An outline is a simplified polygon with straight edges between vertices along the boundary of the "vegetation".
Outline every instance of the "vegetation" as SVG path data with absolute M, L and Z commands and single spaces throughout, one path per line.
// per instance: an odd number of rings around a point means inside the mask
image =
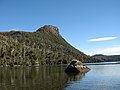
M 0 65 L 5 65 L 3 66 L 10 65 L 12 66 L 17 65 L 32 65 L 47 64 L 51 64 L 49 65 L 56 64 L 65 64 L 69 62 L 74 58 L 75 58 L 83 62 L 94 62 L 99 61 L 99 59 L 93 58 L 89 56 L 88 56 L 82 52 L 77 50 L 68 43 L 62 37 L 59 33 L 58 28 L 53 26 L 47 25 L 49 26 L 45 26 L 39 29 L 35 32 L 30 32 L 16 31 L 6 32 L 0 33 Z
M 92 57 L 98 58 L 105 62 L 118 61 L 120 61 L 120 55 L 110 55 L 110 56 L 98 54 L 99 55 L 95 55 Z

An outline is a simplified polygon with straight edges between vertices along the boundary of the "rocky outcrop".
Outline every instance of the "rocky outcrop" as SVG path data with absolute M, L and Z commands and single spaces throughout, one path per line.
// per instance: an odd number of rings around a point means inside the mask
M 59 33 L 59 29 L 55 26 L 50 25 L 46 25 L 42 27 L 37 30 L 36 32 L 42 31 L 47 32 L 49 32 L 57 36 L 61 35 Z
M 84 72 L 88 72 L 90 69 L 84 64 L 80 61 L 76 59 L 73 59 L 70 64 L 69 64 L 65 70 L 66 73 L 75 73 Z

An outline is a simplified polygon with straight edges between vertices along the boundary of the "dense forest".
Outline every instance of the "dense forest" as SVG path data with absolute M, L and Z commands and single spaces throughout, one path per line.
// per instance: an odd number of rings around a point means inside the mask
M 48 65 L 57 64 L 66 64 L 70 62 L 71 60 L 75 58 L 83 62 L 97 62 L 101 60 L 94 57 L 91 57 L 76 49 L 72 46 L 60 35 L 59 30 L 57 27 L 49 25 L 45 25 L 34 32 L 14 31 L 6 32 L 0 32 L 0 65 L 6 66 L 7 65 L 13 66 L 16 65 L 39 65 L 50 64 Z

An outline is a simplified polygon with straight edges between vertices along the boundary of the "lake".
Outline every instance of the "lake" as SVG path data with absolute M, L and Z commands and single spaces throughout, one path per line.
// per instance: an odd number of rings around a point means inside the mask
M 8 67 L 0 67 L 0 90 L 119 90 L 120 88 L 120 64 L 118 63 L 114 63 L 109 62 L 111 63 L 100 63 L 89 64 L 87 63 L 89 68 L 91 69 L 90 71 L 86 73 L 72 74 L 66 74 L 64 71 L 65 67 L 66 67 L 65 65 L 57 66 L 49 66 L 31 67 L 12 67 L 14 68 Z

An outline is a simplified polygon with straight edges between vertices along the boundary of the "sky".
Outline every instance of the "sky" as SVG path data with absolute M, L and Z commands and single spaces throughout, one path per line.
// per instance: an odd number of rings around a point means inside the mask
M 0 32 L 4 32 L 16 29 L 17 30 L 27 31 L 32 32 L 36 31 L 39 28 L 45 25 L 53 25 L 58 27 L 60 33 L 64 38 L 67 41 L 74 47 L 88 55 L 100 54 L 109 55 L 120 55 L 120 36 L 119 38 L 120 32 L 120 0 L 0 0 Z

